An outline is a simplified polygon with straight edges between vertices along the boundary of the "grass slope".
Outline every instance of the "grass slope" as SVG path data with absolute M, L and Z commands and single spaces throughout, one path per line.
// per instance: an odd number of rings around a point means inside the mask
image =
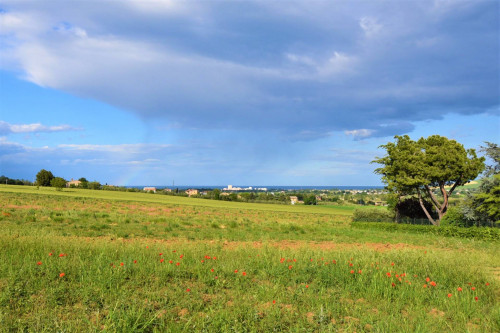
M 303 207 L 215 202 L 157 195 L 95 191 L 61 192 L 2 186 L 0 194 L 0 331 L 85 331 L 190 332 L 261 331 L 428 332 L 496 332 L 500 330 L 499 290 L 500 261 L 498 243 L 423 235 L 400 231 L 363 230 L 351 228 L 349 215 L 332 213 L 332 208 Z

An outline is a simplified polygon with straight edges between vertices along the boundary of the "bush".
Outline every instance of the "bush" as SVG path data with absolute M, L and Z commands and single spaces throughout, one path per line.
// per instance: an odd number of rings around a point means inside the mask
M 353 220 L 359 222 L 391 222 L 394 218 L 394 213 L 386 209 L 370 208 L 364 209 L 354 209 Z
M 500 230 L 495 228 L 483 227 L 475 227 L 465 228 L 454 226 L 440 226 L 438 227 L 430 225 L 414 225 L 408 224 L 386 223 L 373 223 L 353 222 L 350 227 L 362 229 L 376 229 L 388 231 L 405 231 L 413 233 L 427 233 L 436 235 L 449 237 L 470 238 L 481 240 L 496 241 L 500 240 Z

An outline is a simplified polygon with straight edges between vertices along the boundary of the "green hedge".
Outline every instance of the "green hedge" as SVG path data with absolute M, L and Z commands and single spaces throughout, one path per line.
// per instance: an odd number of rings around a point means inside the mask
M 353 217 L 353 221 L 360 222 L 389 222 L 394 220 L 394 213 L 386 209 L 368 208 L 360 209 L 358 208 L 354 210 Z
M 500 229 L 496 228 L 482 227 L 473 227 L 467 228 L 452 226 L 442 226 L 438 227 L 434 226 L 405 224 L 387 223 L 352 222 L 351 227 L 362 229 L 376 229 L 388 231 L 406 231 L 414 233 L 428 233 L 442 236 L 466 238 L 472 238 L 480 240 L 485 240 L 496 241 L 500 240 Z

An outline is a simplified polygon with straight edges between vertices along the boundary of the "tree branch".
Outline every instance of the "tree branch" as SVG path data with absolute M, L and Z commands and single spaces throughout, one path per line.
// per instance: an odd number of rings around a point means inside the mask
M 432 192 L 432 191 L 428 185 L 424 185 L 425 188 L 427 193 L 431 199 L 431 200 L 433 204 L 437 210 L 440 210 L 441 205 L 435 196 Z

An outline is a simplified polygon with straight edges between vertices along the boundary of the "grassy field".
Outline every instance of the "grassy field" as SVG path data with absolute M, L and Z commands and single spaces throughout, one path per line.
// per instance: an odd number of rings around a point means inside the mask
M 138 193 L 74 190 L 57 191 L 27 187 L 0 186 L 0 331 L 136 331 L 140 332 L 169 331 L 242 331 L 444 332 L 500 332 L 500 263 L 498 243 L 412 233 L 357 229 L 351 227 L 350 216 L 352 210 L 340 208 L 235 203 Z

